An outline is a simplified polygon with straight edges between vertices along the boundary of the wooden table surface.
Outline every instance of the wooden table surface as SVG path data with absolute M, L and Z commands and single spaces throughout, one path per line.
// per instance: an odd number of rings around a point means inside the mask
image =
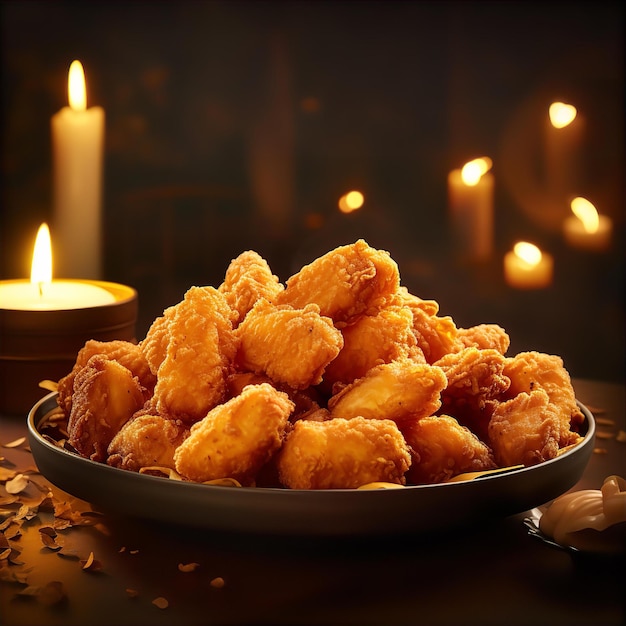
M 7 626 L 67 626 L 257 624 L 325 624 L 532 625 L 624 625 L 625 617 L 626 564 L 624 557 L 579 556 L 551 547 L 527 534 L 523 513 L 470 528 L 410 537 L 376 537 L 365 539 L 282 538 L 245 534 L 225 534 L 106 516 L 89 526 L 75 526 L 60 532 L 54 540 L 63 545 L 62 551 L 44 547 L 40 530 L 52 521 L 52 514 L 41 510 L 32 520 L 22 523 L 19 536 L 13 536 L 8 543 L 19 550 L 11 556 L 19 564 L 4 564 L 0 586 L 0 624 Z M 575 489 L 599 488 L 607 475 L 616 474 L 626 477 L 626 445 L 616 438 L 620 430 L 626 430 L 624 385 L 574 379 L 578 399 L 590 408 L 599 421 L 595 452 Z M 5 447 L 26 434 L 26 419 L 0 416 L 0 469 L 26 471 L 34 465 L 28 446 Z M 48 595 L 40 593 L 53 581 L 61 584 L 63 600 L 55 602 L 54 585 Z M 91 508 L 54 488 L 55 496 L 70 501 L 77 510 Z M 84 568 L 91 553 L 101 569 Z M 49 484 L 42 475 L 29 475 L 40 485 Z M 153 603 L 158 597 L 168 601 L 164 609 Z M 191 571 L 181 571 L 179 565 L 194 564 Z M 3 480 L 0 498 L 7 496 Z M 2 504 L 0 511 L 16 509 Z

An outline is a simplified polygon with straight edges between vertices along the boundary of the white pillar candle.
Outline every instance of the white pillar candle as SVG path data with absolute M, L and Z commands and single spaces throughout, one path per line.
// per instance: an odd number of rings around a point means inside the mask
M 488 171 L 492 162 L 486 158 L 475 160 L 465 165 L 464 169 L 455 169 L 448 174 L 448 190 L 449 214 L 455 251 L 458 256 L 466 260 L 485 260 L 491 257 L 493 250 L 494 224 L 493 209 L 494 187 L 494 175 Z M 471 177 L 472 166 L 476 166 L 477 173 Z
M 545 177 L 547 190 L 553 202 L 559 203 L 562 213 L 566 211 L 569 200 L 580 192 L 582 169 L 581 163 L 584 126 L 583 121 L 576 108 L 569 104 L 556 102 L 550 106 L 546 121 L 545 152 Z
M 101 222 L 102 181 L 105 115 L 102 107 L 87 108 L 85 83 L 82 65 L 75 60 L 70 67 L 68 82 L 69 104 L 54 115 L 51 120 L 53 164 L 54 234 L 58 252 L 58 272 L 66 277 L 99 278 L 102 273 L 102 245 Z
M 517 242 L 512 251 L 507 252 L 504 258 L 504 268 L 505 280 L 509 286 L 520 289 L 538 289 L 547 287 L 552 283 L 553 271 L 553 257 L 547 253 L 543 252 L 535 245 L 527 242 Z

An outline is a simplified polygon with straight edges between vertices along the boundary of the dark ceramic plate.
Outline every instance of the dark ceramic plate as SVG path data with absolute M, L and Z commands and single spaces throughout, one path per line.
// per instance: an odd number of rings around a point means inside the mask
M 593 451 L 595 423 L 590 411 L 579 403 L 585 417 L 583 441 L 554 459 L 529 468 L 521 468 L 468 481 L 390 489 L 366 490 L 298 490 L 215 486 L 182 482 L 118 469 L 80 457 L 51 443 L 40 434 L 39 427 L 48 413 L 57 408 L 56 393 L 50 393 L 33 406 L 27 418 L 31 450 L 40 472 L 59 488 L 90 503 L 102 511 L 173 524 L 183 524 L 211 530 L 311 536 L 364 536 L 377 534 L 418 533 L 472 524 L 481 520 L 518 514 L 548 502 L 573 487 L 581 477 Z

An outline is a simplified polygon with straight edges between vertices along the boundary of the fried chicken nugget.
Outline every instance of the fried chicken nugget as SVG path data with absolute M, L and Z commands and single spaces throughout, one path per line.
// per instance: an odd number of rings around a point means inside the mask
M 331 390 L 333 384 L 338 382 L 346 384 L 364 376 L 372 367 L 404 357 L 408 357 L 418 362 L 426 362 L 423 354 L 419 348 L 413 330 L 413 317 L 409 308 L 401 306 L 390 306 L 382 309 L 375 315 L 365 315 L 358 317 L 354 323 L 342 329 L 344 345 L 336 358 L 329 364 L 324 375 L 324 384 Z
M 408 358 L 402 358 L 391 362 L 374 367 L 363 377 L 348 385 L 329 399 L 328 406 L 332 418 L 353 419 L 358 416 L 370 419 L 390 419 L 397 422 L 410 418 L 419 418 L 434 414 L 441 406 L 441 393 L 447 383 L 445 374 L 441 368 L 418 362 Z
M 428 315 L 432 316 L 437 314 L 439 310 L 439 305 L 437 301 L 433 300 L 425 300 L 410 292 L 406 286 L 400 285 L 393 297 L 392 304 L 403 306 L 407 306 L 412 309 L 418 308 Z
M 371 420 L 360 417 L 347 420 L 339 418 L 324 421 L 314 421 L 302 420 L 295 423 L 276 459 L 279 477 L 282 485 L 292 489 L 352 489 L 371 482 L 382 481 L 401 485 L 405 484 L 404 474 L 410 466 L 411 460 L 409 449 L 397 425 L 391 420 Z
M 159 367 L 154 391 L 155 405 L 158 414 L 176 417 L 189 424 L 203 418 L 209 410 L 224 399 L 226 392 L 226 379 L 231 370 L 237 347 L 237 342 L 232 329 L 232 312 L 223 295 L 211 287 L 192 287 L 186 293 L 183 300 L 176 305 L 168 324 L 169 339 L 165 358 Z
M 241 369 L 265 374 L 278 383 L 284 383 L 295 389 L 303 389 L 320 383 L 326 367 L 337 356 L 343 345 L 343 339 L 340 331 L 335 328 L 330 318 L 320 315 L 319 307 L 314 304 L 305 305 L 303 309 L 296 309 L 288 305 L 276 306 L 265 300 L 258 301 L 234 333 L 240 343 L 237 355 L 237 366 Z
M 464 425 L 469 427 L 480 439 L 487 442 L 487 427 L 492 414 L 502 395 L 509 388 L 510 380 L 504 373 L 505 358 L 499 351 L 491 349 L 483 350 L 473 347 L 469 347 L 454 353 L 448 354 L 436 361 L 436 365 L 442 369 L 447 379 L 447 386 L 442 392 L 442 402 L 443 412 L 453 416 Z
M 212 409 L 205 418 L 193 425 L 187 438 L 176 450 L 174 456 L 176 470 L 186 478 L 198 482 L 229 477 L 237 480 L 244 485 L 250 485 L 261 468 L 281 446 L 294 406 L 285 393 L 278 391 L 266 382 L 256 385 L 247 385 L 240 395 Z
M 513 398 L 498 405 L 495 409 L 488 426 L 489 441 L 497 463 L 502 467 L 519 464 L 532 465 L 554 458 L 558 454 L 561 427 L 559 413 L 550 401 L 548 394 L 543 389 L 536 389 L 529 393 L 521 392 Z
M 402 433 L 411 449 L 412 463 L 407 475 L 407 482 L 411 484 L 430 484 L 443 482 L 461 473 L 494 469 L 496 466 L 491 449 L 466 427 L 462 426 L 455 418 L 445 415 L 410 420 L 399 425 Z
M 118 362 L 100 354 L 96 354 L 90 358 L 85 366 L 78 371 L 74 380 L 74 390 L 70 415 L 68 421 L 68 441 L 82 456 L 101 462 L 106 460 L 108 445 L 120 429 L 144 404 L 146 397 L 146 392 L 132 372 Z
M 558 413 L 560 421 L 560 447 L 578 442 L 580 438 L 576 431 L 583 421 L 584 417 L 576 402 L 575 394 L 569 373 L 565 368 L 561 357 L 533 351 L 520 353 L 506 360 L 503 373 L 511 379 L 511 385 L 507 395 L 511 397 L 521 392 L 529 392 L 538 388 L 543 389 L 547 394 Z
M 143 467 L 158 466 L 174 469 L 174 451 L 182 442 L 188 434 L 189 430 L 180 420 L 166 418 L 158 415 L 140 414 L 133 417 L 121 427 L 108 446 L 108 453 L 107 464 L 114 467 L 137 472 Z
M 319 306 L 321 315 L 330 317 L 338 327 L 342 327 L 353 318 L 361 314 L 374 313 L 390 299 L 399 287 L 399 273 L 397 264 L 386 251 L 374 249 L 361 239 L 352 244 L 338 247 L 306 265 L 287 280 L 285 290 L 276 297 L 276 304 L 287 304 L 297 308 L 302 308 L 312 302 Z
M 457 338 L 463 347 L 475 347 L 479 349 L 493 349 L 505 355 L 510 345 L 510 338 L 507 332 L 503 328 L 496 324 L 480 324 L 467 328 L 459 328 L 457 332 Z
M 217 289 L 224 294 L 228 303 L 237 314 L 237 318 L 234 323 L 235 328 L 242 321 L 257 301 L 263 298 L 271 302 L 275 299 L 278 294 L 284 290 L 284 286 L 280 283 L 277 276 L 273 274 L 266 260 L 261 257 L 257 252 L 250 250 L 242 253 L 231 261 L 227 269 L 223 283 Z
M 177 306 L 167 307 L 162 316 L 157 317 L 150 326 L 144 339 L 138 344 L 148 363 L 152 373 L 156 376 L 159 368 L 161 364 L 165 359 L 170 336 L 169 327 L 170 320 L 175 314 Z
M 118 362 L 132 372 L 138 379 L 141 385 L 151 392 L 156 382 L 156 378 L 151 371 L 148 363 L 139 345 L 131 342 L 120 340 L 104 341 L 88 340 L 79 351 L 74 365 L 70 373 L 58 381 L 58 397 L 57 402 L 67 416 L 70 414 L 72 405 L 72 396 L 74 389 L 74 380 L 78 372 L 83 369 L 91 357 L 95 355 L 101 355 Z
M 257 374 L 250 372 L 235 372 L 228 377 L 227 382 L 228 389 L 227 400 L 240 394 L 245 387 L 250 384 L 259 384 L 265 381 L 273 386 L 278 390 L 285 392 L 294 404 L 294 409 L 290 418 L 292 421 L 306 417 L 319 410 L 323 403 L 323 399 L 316 387 L 308 387 L 301 390 L 292 388 L 287 385 L 277 383 L 267 376 L 263 374 Z
M 446 354 L 458 351 L 462 346 L 457 337 L 458 330 L 451 316 L 438 316 L 439 306 L 435 300 L 424 300 L 411 293 L 405 287 L 400 287 L 394 297 L 394 301 L 408 307 L 413 315 L 413 329 L 418 345 L 428 363 L 432 364 Z

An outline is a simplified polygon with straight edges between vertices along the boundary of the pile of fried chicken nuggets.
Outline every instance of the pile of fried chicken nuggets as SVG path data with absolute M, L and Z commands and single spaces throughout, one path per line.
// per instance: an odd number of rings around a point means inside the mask
M 243 486 L 319 489 L 356 488 L 378 482 L 405 485 L 441 483 L 461 473 L 541 463 L 580 441 L 579 427 L 584 420 L 561 357 L 531 351 L 505 357 L 510 341 L 506 331 L 493 323 L 458 329 L 450 316 L 440 316 L 437 301 L 420 299 L 401 285 L 397 263 L 388 254 L 360 240 L 322 255 L 281 284 L 265 260 L 254 251 L 245 251 L 231 262 L 220 287 L 191 287 L 180 301 L 155 319 L 142 342 L 89 340 L 80 351 L 72 371 L 58 382 L 58 402 L 67 419 L 68 443 L 83 457 L 134 472 L 156 467 L 173 470 L 181 479 L 200 483 L 232 478 Z

